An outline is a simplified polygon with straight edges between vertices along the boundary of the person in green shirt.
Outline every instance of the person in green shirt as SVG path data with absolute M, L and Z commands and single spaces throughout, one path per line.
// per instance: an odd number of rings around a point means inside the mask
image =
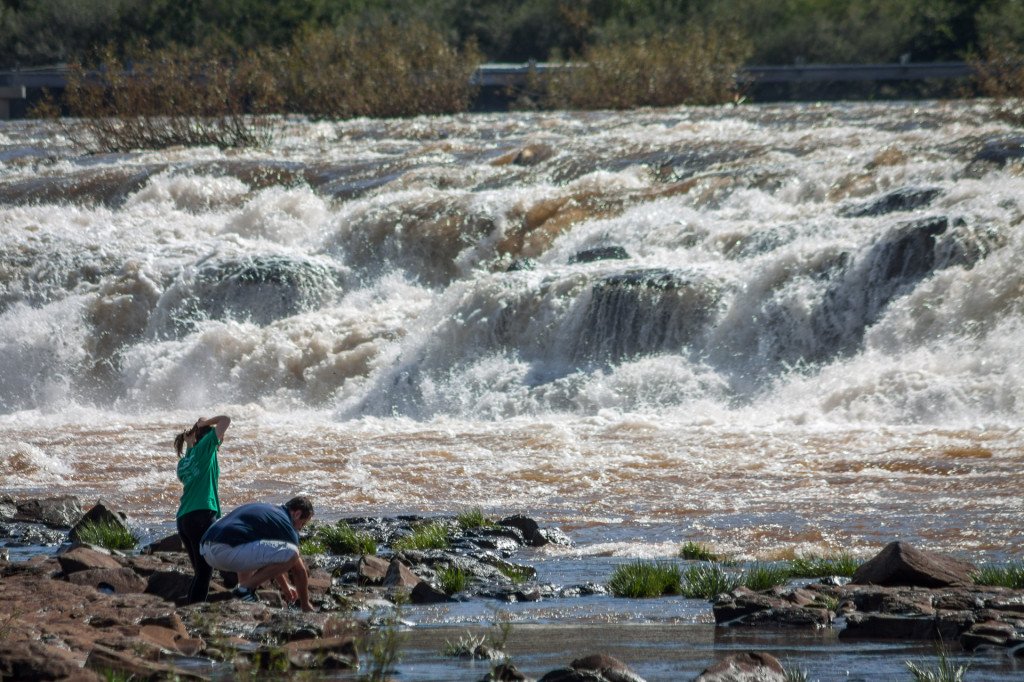
M 212 569 L 200 553 L 200 540 L 206 531 L 221 514 L 218 490 L 219 476 L 218 451 L 230 422 L 229 416 L 221 415 L 207 419 L 201 418 L 189 429 L 178 434 L 173 441 L 178 456 L 177 475 L 184 487 L 176 517 L 176 523 L 179 535 L 188 554 L 194 573 L 188 596 L 188 604 L 207 600 Z

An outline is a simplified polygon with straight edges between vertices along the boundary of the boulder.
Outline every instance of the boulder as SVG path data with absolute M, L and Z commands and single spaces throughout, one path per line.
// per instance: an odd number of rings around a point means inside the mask
M 943 191 L 938 188 L 921 188 L 908 187 L 898 189 L 870 202 L 843 207 L 838 212 L 841 217 L 853 217 L 876 216 L 899 211 L 911 211 L 928 206 Z
M 82 507 L 77 497 L 68 495 L 24 500 L 17 504 L 17 512 L 13 520 L 39 523 L 58 528 L 69 528 L 82 516 Z
M 432 586 L 428 581 L 423 580 L 418 583 L 413 588 L 410 594 L 410 599 L 413 604 L 426 604 L 448 602 L 452 600 L 443 592 Z
M 968 586 L 973 584 L 973 574 L 978 570 L 973 564 L 936 553 L 919 550 L 904 542 L 896 541 L 886 546 L 879 554 L 859 567 L 854 573 L 852 584 L 871 584 L 887 586 L 908 586 L 931 587 Z
M 141 593 L 146 590 L 147 582 L 130 568 L 99 568 L 79 571 L 68 575 L 68 581 L 74 584 L 91 586 L 100 591 L 110 594 Z
M 531 678 L 529 678 L 520 671 L 511 663 L 506 662 L 494 666 L 485 676 L 481 678 L 480 682 L 531 682 Z
M 869 639 L 932 640 L 953 641 L 971 625 L 973 617 L 969 612 L 947 612 L 937 616 L 917 615 L 907 615 L 853 612 L 846 616 L 846 628 L 839 633 L 839 639 Z
M 695 678 L 693 682 L 786 682 L 786 673 L 779 660 L 770 654 L 762 652 L 750 652 L 730 655 L 707 668 Z
M 59 647 L 47 645 L 39 641 L 19 641 L 0 639 L 0 679 L 21 681 L 83 679 L 75 676 L 81 673 L 80 665 L 72 658 L 70 654 Z
M 128 516 L 122 511 L 113 508 L 101 499 L 83 515 L 74 525 L 69 533 L 69 540 L 76 543 L 80 541 L 79 533 L 85 524 L 110 524 L 119 527 L 126 532 L 130 532 L 128 525 Z
M 587 249 L 578 252 L 569 258 L 569 264 L 588 263 L 603 260 L 625 260 L 630 258 L 628 253 L 622 246 L 606 246 Z
M 68 576 L 76 572 L 94 569 L 117 569 L 122 567 L 121 563 L 108 553 L 94 548 L 80 546 L 57 556 L 57 560 L 63 573 Z
M 534 546 L 542 546 L 548 543 L 547 539 L 540 531 L 539 525 L 535 520 L 524 515 L 514 515 L 502 519 L 498 522 L 500 526 L 513 527 L 520 531 L 527 544 Z
M 358 580 L 360 584 L 367 585 L 380 585 L 387 575 L 390 567 L 390 563 L 384 559 L 373 555 L 362 555 L 358 563 L 357 570 Z
M 176 603 L 187 598 L 193 576 L 179 571 L 166 570 L 153 572 L 148 578 L 144 592 L 160 597 L 168 601 Z
M 406 565 L 396 558 L 393 558 L 390 563 L 386 574 L 381 584 L 386 587 L 396 587 L 412 589 L 422 580 Z
M 569 666 L 575 670 L 580 671 L 590 671 L 598 673 L 610 682 L 643 682 L 642 678 L 633 673 L 625 663 L 615 657 L 605 654 L 592 654 L 574 660 Z
M 355 669 L 359 667 L 359 658 L 354 638 L 350 637 L 332 637 L 308 639 L 292 641 L 285 645 L 290 666 L 299 669 Z
M 145 546 L 141 551 L 145 554 L 150 554 L 158 552 L 185 552 L 181 537 L 175 533 L 155 541 Z
M 960 637 L 960 644 L 966 651 L 972 651 L 984 647 L 1004 648 L 1008 642 L 1016 637 L 1016 629 L 1012 624 L 999 621 L 989 621 L 972 624 Z

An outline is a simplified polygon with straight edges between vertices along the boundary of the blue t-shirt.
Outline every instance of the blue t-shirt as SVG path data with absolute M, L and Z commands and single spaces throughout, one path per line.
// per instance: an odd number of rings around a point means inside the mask
M 284 507 L 265 503 L 248 503 L 240 506 L 214 523 L 203 535 L 202 542 L 217 542 L 233 546 L 261 540 L 277 540 L 299 545 L 299 535 L 292 525 L 290 514 Z

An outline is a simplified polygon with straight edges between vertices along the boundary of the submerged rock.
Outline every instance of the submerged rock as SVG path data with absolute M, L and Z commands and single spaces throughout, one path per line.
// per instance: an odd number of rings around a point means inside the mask
M 623 247 L 619 246 L 605 246 L 586 249 L 578 252 L 569 258 L 568 264 L 589 263 L 604 260 L 625 260 L 631 258 Z
M 869 202 L 844 207 L 839 209 L 838 214 L 844 217 L 855 217 L 876 216 L 895 212 L 916 210 L 928 206 L 943 191 L 939 188 L 918 188 L 909 187 L 896 190 Z
M 707 668 L 695 678 L 693 682 L 783 682 L 787 679 L 785 670 L 779 660 L 770 654 L 762 652 L 750 652 L 730 655 Z

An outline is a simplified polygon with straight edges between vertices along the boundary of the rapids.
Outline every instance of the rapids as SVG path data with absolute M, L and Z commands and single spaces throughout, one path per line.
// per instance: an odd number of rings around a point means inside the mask
M 326 515 L 453 512 L 478 505 L 491 515 L 522 511 L 568 531 L 578 546 L 548 551 L 553 556 L 669 556 L 687 539 L 744 557 L 767 559 L 844 549 L 867 554 L 896 537 L 981 561 L 1020 558 L 1024 452 L 1024 176 L 1015 132 L 988 116 L 983 102 L 917 102 L 656 109 L 622 113 L 515 113 L 332 123 L 285 119 L 271 148 L 239 151 L 176 148 L 157 152 L 81 155 L 57 125 L 28 121 L 0 122 L 0 486 L 16 495 L 68 493 L 112 499 L 149 524 L 170 524 L 178 495 L 171 439 L 198 416 L 226 412 L 235 419 L 222 451 L 222 498 L 229 505 L 308 492 Z

